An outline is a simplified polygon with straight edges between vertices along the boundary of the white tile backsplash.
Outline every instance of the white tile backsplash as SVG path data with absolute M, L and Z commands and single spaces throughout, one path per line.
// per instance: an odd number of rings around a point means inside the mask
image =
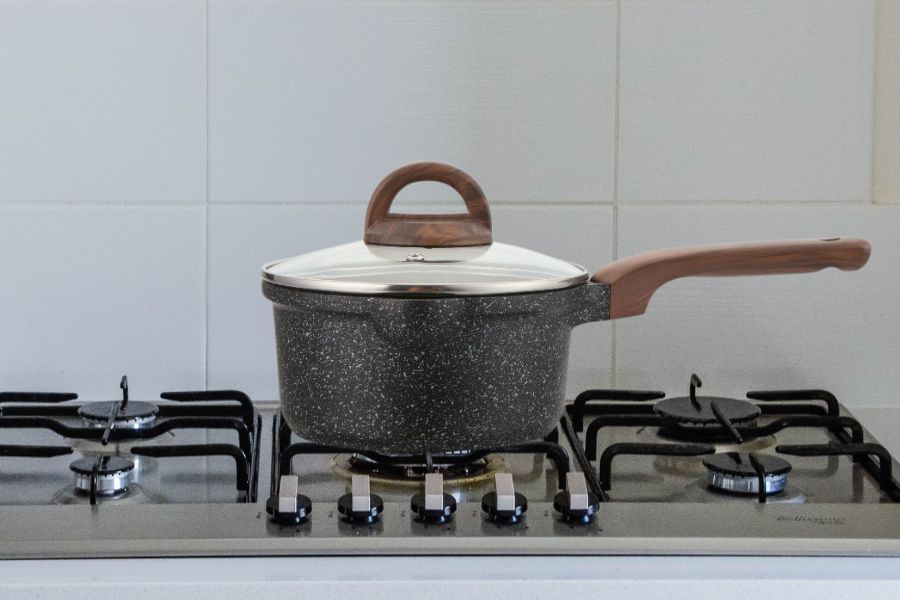
M 356 206 L 240 205 L 215 205 L 210 208 L 209 266 L 210 270 L 209 307 L 209 385 L 213 388 L 239 388 L 260 399 L 277 399 L 277 366 L 271 306 L 260 291 L 260 267 L 265 262 L 356 240 L 361 237 L 364 208 Z M 521 245 L 593 267 L 609 262 L 612 255 L 612 211 L 610 207 L 564 207 L 548 211 L 547 207 L 499 206 L 494 208 L 495 238 L 499 241 Z M 582 326 L 574 330 L 568 381 L 572 392 L 591 386 L 609 385 L 611 356 L 609 325 L 602 323 Z
M 204 0 L 138 0 L 125 3 L 114 0 L 69 1 L 61 0 L 1 0 L 0 5 L 0 201 L 27 202 L 82 202 L 205 202 L 205 157 L 206 153 Z
M 870 199 L 874 46 L 873 42 L 874 4 L 871 0 L 791 0 L 621 0 L 620 201 L 645 201 L 800 200 L 865 201 Z
M 135 397 L 153 398 L 166 389 L 197 389 L 205 385 L 204 207 L 98 207 L 0 206 L 0 287 L 3 297 L 0 307 L 0 390 L 41 391 L 75 391 L 87 399 L 101 400 L 119 397 L 119 376 L 127 373 Z
M 900 1 L 877 1 L 876 8 L 876 56 L 875 69 L 873 147 L 873 180 L 872 189 L 874 202 L 900 203 L 900 69 L 897 64 L 897 57 L 900 57 Z
M 492 201 L 496 239 L 525 246 L 596 268 L 618 256 L 675 244 L 759 238 L 848 234 L 870 237 L 874 247 L 872 262 L 860 273 L 674 282 L 659 291 L 645 316 L 619 322 L 614 340 L 608 322 L 575 329 L 570 357 L 569 394 L 595 386 L 654 387 L 677 393 L 696 370 L 712 392 L 741 393 L 754 386 L 830 387 L 851 405 L 898 406 L 900 300 L 900 205 L 871 207 L 873 0 L 679 0 L 517 1 L 133 0 L 0 0 L 0 324 L 0 389 L 48 388 L 114 398 L 119 375 L 129 373 L 137 397 L 153 397 L 164 388 L 237 387 L 262 400 L 277 396 L 277 376 L 271 308 L 259 289 L 262 262 L 360 238 L 366 200 L 383 175 L 409 161 L 442 160 L 471 171 Z M 445 186 L 418 183 L 399 195 L 397 210 L 458 209 L 460 200 Z
M 662 287 L 653 297 L 645 315 L 621 320 L 617 326 L 617 384 L 621 387 L 648 386 L 671 391 L 687 391 L 690 373 L 697 372 L 705 383 L 704 392 L 726 395 L 767 388 L 826 388 L 836 393 L 849 405 L 885 405 L 900 402 L 900 314 L 897 309 L 900 278 L 896 257 L 900 256 L 900 210 L 870 206 L 753 207 L 708 205 L 689 207 L 620 207 L 619 226 L 620 254 L 624 256 L 662 247 L 731 241 L 852 236 L 869 239 L 873 247 L 870 263 L 858 272 L 843 272 L 833 269 L 805 275 L 732 278 L 700 278 L 677 280 Z
M 214 205 L 209 208 L 209 384 L 211 388 L 238 388 L 259 399 L 273 399 L 278 397 L 277 365 L 271 304 L 261 293 L 260 267 L 266 262 L 356 240 L 362 237 L 362 216 L 358 207 L 345 206 L 237 205 Z
M 880 406 L 882 407 L 854 407 L 853 412 L 854 417 L 865 425 L 866 429 L 895 457 L 900 455 L 900 437 L 897 433 L 892 417 L 896 413 L 894 408 Z
M 612 201 L 615 79 L 615 2 L 605 1 L 510 1 L 356 2 L 261 0 L 209 0 L 210 40 L 210 201 L 366 203 L 378 179 L 397 166 L 419 160 L 447 161 L 473 173 L 496 202 Z

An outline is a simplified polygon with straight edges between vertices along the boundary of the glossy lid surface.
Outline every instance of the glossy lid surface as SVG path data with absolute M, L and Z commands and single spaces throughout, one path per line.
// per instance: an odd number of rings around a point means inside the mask
M 478 246 L 434 248 L 367 244 L 359 241 L 265 264 L 262 274 L 264 280 L 282 286 L 307 290 L 360 295 L 449 296 L 495 295 L 562 289 L 585 283 L 589 277 L 584 268 L 531 250 L 500 243 Z

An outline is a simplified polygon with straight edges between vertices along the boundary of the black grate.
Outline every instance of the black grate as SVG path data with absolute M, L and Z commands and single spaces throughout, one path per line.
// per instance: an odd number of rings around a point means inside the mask
M 60 419 L 81 419 L 79 409 L 89 405 L 71 402 L 79 397 L 75 393 L 0 392 L 0 429 L 45 429 L 66 438 L 96 441 L 105 446 L 111 443 L 152 439 L 169 432 L 187 429 L 205 429 L 234 430 L 237 439 L 236 444 L 150 445 L 133 445 L 130 452 L 135 455 L 162 457 L 191 456 L 232 456 L 235 462 L 236 486 L 245 502 L 255 502 L 257 497 L 261 418 L 247 395 L 236 390 L 169 392 L 161 394 L 161 398 L 170 402 L 157 405 L 156 419 L 142 428 L 116 427 L 117 420 L 128 414 L 129 394 L 127 375 L 120 380 L 121 397 L 120 401 L 103 403 L 108 411 L 108 417 L 103 427 L 73 426 Z M 35 457 L 50 457 L 73 453 L 73 448 L 65 446 L 0 445 L 0 456 Z M 96 504 L 96 478 L 103 456 L 97 456 L 93 470 L 90 503 Z
M 859 422 L 841 414 L 837 398 L 829 391 L 818 389 L 755 391 L 746 394 L 747 399 L 755 402 L 760 414 L 776 418 L 762 425 L 733 421 L 712 398 L 708 405 L 716 423 L 688 426 L 681 420 L 668 417 L 655 409 L 656 401 L 664 399 L 665 393 L 653 391 L 591 389 L 581 393 L 567 406 L 561 429 L 567 432 L 577 460 L 582 458 L 586 464 L 579 465 L 586 474 L 596 472 L 595 482 L 604 492 L 612 488 L 612 459 L 621 454 L 656 455 L 699 455 L 714 452 L 714 442 L 741 442 L 770 436 L 792 428 L 816 428 L 828 432 L 834 440 L 833 444 L 796 446 L 777 445 L 776 452 L 801 456 L 820 456 L 847 455 L 863 466 L 891 501 L 900 502 L 900 487 L 891 470 L 892 457 L 881 445 L 864 443 L 864 431 Z M 600 431 L 608 427 L 631 428 L 657 428 L 661 443 L 617 443 L 602 449 L 598 448 Z M 699 378 L 692 374 L 690 399 L 696 402 L 697 411 L 705 407 L 695 395 L 695 388 L 699 386 Z M 759 502 L 765 502 L 765 493 L 760 493 Z M 608 494 L 603 494 L 600 499 L 609 500 Z
M 434 455 L 430 453 L 415 455 L 389 455 L 368 450 L 326 445 L 303 441 L 293 441 L 294 434 L 278 410 L 273 420 L 272 466 L 270 484 L 270 498 L 277 498 L 279 489 L 280 477 L 292 473 L 292 462 L 295 457 L 312 454 L 347 454 L 360 456 L 367 460 L 379 463 L 401 465 L 417 464 L 429 471 L 434 464 L 457 464 L 462 465 L 483 459 L 490 454 L 527 454 L 544 455 L 553 463 L 557 478 L 557 485 L 560 490 L 566 489 L 566 475 L 570 470 L 570 459 L 566 450 L 557 443 L 558 433 L 556 429 L 544 439 L 511 446 L 477 449 L 461 454 L 448 454 Z M 581 451 L 573 444 L 577 452 Z M 588 464 L 585 458 L 584 464 Z

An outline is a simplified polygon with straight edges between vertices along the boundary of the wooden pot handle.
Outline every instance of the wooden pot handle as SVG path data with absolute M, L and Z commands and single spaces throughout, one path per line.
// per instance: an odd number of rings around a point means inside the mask
M 449 165 L 432 162 L 423 162 L 406 165 L 392 172 L 381 181 L 374 192 L 368 205 L 363 242 L 370 244 L 396 246 L 437 247 L 452 247 L 486 245 L 492 244 L 491 218 L 487 201 L 481 188 L 471 176 L 461 170 Z M 395 214 L 388 211 L 398 193 L 407 185 L 422 181 L 433 181 L 447 184 L 459 193 L 466 205 L 467 212 L 454 214 Z
M 636 255 L 612 263 L 595 272 L 591 281 L 610 285 L 610 318 L 619 318 L 643 314 L 653 293 L 662 285 L 674 279 L 695 276 L 737 276 L 802 273 L 818 271 L 828 267 L 835 267 L 842 270 L 857 270 L 866 264 L 872 248 L 866 240 L 855 238 L 833 238 L 828 239 L 704 245 L 653 251 Z

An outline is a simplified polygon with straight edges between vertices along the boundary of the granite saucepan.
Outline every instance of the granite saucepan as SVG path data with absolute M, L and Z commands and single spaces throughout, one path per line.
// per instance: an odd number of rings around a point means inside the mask
M 541 438 L 554 428 L 563 410 L 570 332 L 580 324 L 643 314 L 654 290 L 672 279 L 693 276 L 734 276 L 803 273 L 831 267 L 852 271 L 865 265 L 871 249 L 866 240 L 843 238 L 697 246 L 654 251 L 619 260 L 591 274 L 580 266 L 526 249 L 492 241 L 490 209 L 479 185 L 463 171 L 440 163 L 415 163 L 392 172 L 378 185 L 368 206 L 363 240 L 265 264 L 263 268 L 263 294 L 273 302 L 282 409 L 285 420 L 303 438 L 323 444 L 401 455 L 466 451 L 499 447 Z M 389 207 L 402 187 L 420 180 L 447 183 L 463 197 L 467 214 L 393 214 Z

